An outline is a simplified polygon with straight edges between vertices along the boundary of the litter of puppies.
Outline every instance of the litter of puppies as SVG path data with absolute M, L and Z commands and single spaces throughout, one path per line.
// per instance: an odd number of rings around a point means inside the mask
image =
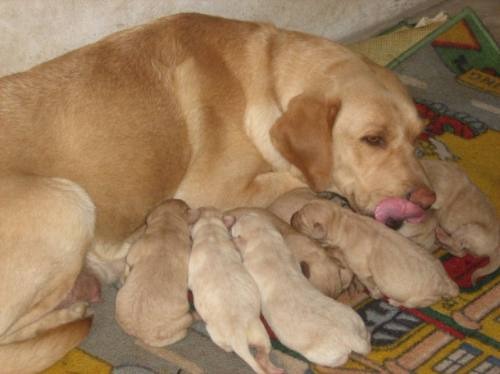
M 211 207 L 192 209 L 179 200 L 168 200 L 151 212 L 141 237 L 132 245 L 127 260 L 127 276 L 117 298 L 117 319 L 126 332 L 151 345 L 170 344 L 184 337 L 187 328 L 195 318 L 201 318 L 206 324 L 210 338 L 222 349 L 235 352 L 257 373 L 284 373 L 270 361 L 270 339 L 261 320 L 262 315 L 280 342 L 316 364 L 333 367 L 345 364 L 351 352 L 367 355 L 370 351 L 370 333 L 357 313 L 350 307 L 334 299 L 356 282 L 362 284 L 373 298 L 386 298 L 391 305 L 409 307 L 426 307 L 444 298 L 453 298 L 459 294 L 458 286 L 450 279 L 440 261 L 431 252 L 441 244 L 454 255 L 462 256 L 467 253 L 489 257 L 490 263 L 473 274 L 472 281 L 497 270 L 500 259 L 500 225 L 494 208 L 488 200 L 458 167 L 449 162 L 423 160 L 422 164 L 436 193 L 437 200 L 431 209 L 411 222 L 407 222 L 397 231 L 372 218 L 355 213 L 341 197 L 335 194 L 317 194 L 306 189 L 298 189 L 281 196 L 267 208 L 240 208 L 225 212 Z M 188 288 L 193 292 L 195 312 L 187 312 L 187 295 L 183 297 Z M 148 286 L 138 290 L 143 283 Z

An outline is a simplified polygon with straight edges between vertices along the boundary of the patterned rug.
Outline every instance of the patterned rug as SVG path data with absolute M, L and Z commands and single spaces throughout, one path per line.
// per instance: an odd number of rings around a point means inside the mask
M 422 157 L 454 160 L 466 170 L 470 177 L 490 198 L 500 213 L 500 53 L 497 45 L 471 9 L 465 9 L 462 13 L 445 22 L 431 24 L 417 29 L 406 25 L 374 39 L 353 45 L 352 48 L 395 70 L 409 87 L 421 115 L 429 123 L 420 138 L 419 152 Z M 373 300 L 366 294 L 342 295 L 341 299 L 355 307 L 371 331 L 373 351 L 366 357 L 355 355 L 341 368 L 323 368 L 308 364 L 301 356 L 287 349 L 274 339 L 272 359 L 292 374 L 362 373 L 373 372 L 402 373 L 500 373 L 500 280 L 499 271 L 480 280 L 474 288 L 471 284 L 470 275 L 473 270 L 486 264 L 488 260 L 467 256 L 459 259 L 439 249 L 436 254 L 442 261 L 449 274 L 460 285 L 461 293 L 457 298 L 435 304 L 428 308 L 416 309 L 395 308 L 382 300 Z M 203 324 L 197 322 L 186 339 L 169 347 L 157 349 L 148 349 L 137 344 L 120 330 L 113 318 L 115 289 L 109 286 L 104 293 L 105 302 L 97 307 L 92 332 L 80 348 L 73 350 L 45 373 L 96 373 L 136 374 L 147 373 L 175 373 L 242 374 L 251 372 L 235 355 L 218 349 L 208 338 Z

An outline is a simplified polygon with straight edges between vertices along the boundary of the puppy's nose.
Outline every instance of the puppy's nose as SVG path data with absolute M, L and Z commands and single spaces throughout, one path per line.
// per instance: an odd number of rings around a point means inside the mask
M 420 186 L 413 190 L 408 196 L 408 200 L 424 209 L 429 209 L 436 200 L 436 195 L 434 191 L 425 186 Z

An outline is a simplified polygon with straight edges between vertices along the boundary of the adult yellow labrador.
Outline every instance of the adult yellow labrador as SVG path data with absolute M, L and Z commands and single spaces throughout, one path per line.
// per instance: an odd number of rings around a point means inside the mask
M 271 25 L 230 20 L 195 14 L 184 14 L 168 17 L 118 33 L 22 73 L 0 78 L 0 325 L 0 360 L 3 372 L 26 372 L 44 369 L 83 339 L 91 326 L 85 302 L 74 296 L 74 287 L 80 286 L 84 262 L 103 279 L 112 280 L 119 274 L 130 241 L 125 240 L 143 223 L 147 212 L 165 198 L 177 197 L 193 206 L 212 205 L 222 209 L 248 205 L 265 206 L 282 193 L 306 185 L 317 191 L 330 189 L 343 194 L 358 211 L 385 221 L 418 219 L 435 198 L 414 155 L 414 142 L 423 127 L 409 95 L 394 75 L 329 40 L 277 29 Z

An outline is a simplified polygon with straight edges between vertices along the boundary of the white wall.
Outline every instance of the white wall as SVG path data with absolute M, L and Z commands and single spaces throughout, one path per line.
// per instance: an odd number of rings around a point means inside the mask
M 328 37 L 337 40 L 346 40 L 397 18 L 403 13 L 441 2 L 438 0 L 8 0 L 0 0 L 0 76 L 10 73 L 24 70 L 36 64 L 98 39 L 110 33 L 165 15 L 186 11 L 195 11 L 241 19 L 269 21 L 281 27 L 303 31 Z

